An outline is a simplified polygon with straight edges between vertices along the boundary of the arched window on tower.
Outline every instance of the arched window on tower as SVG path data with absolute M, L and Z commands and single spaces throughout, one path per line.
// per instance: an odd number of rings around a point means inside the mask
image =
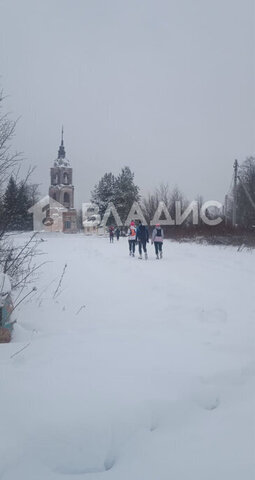
M 68 176 L 68 175 L 65 171 L 64 176 L 64 184 L 68 184 L 69 183 Z
M 70 197 L 68 193 L 66 191 L 64 194 L 64 204 L 69 204 L 70 202 Z
M 56 186 L 58 183 L 58 173 L 55 173 L 54 178 L 54 182 L 53 182 Z

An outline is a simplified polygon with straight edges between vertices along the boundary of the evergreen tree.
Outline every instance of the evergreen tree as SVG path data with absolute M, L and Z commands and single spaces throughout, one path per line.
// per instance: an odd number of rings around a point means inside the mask
M 135 185 L 134 180 L 134 173 L 131 172 L 130 168 L 126 166 L 126 167 L 122 168 L 121 172 L 116 180 L 115 187 L 115 194 L 114 203 L 123 222 L 125 221 L 132 206 L 134 202 L 140 200 L 139 187 Z
M 91 201 L 97 205 L 98 205 L 100 215 L 103 216 L 109 204 L 112 202 L 116 208 L 122 221 L 125 221 L 132 206 L 135 201 L 139 201 L 140 197 L 139 191 L 139 187 L 134 184 L 134 173 L 132 173 L 129 167 L 123 167 L 117 178 L 111 173 L 106 173 L 95 187 L 91 194 Z
M 18 200 L 19 190 L 16 182 L 13 176 L 11 176 L 9 181 L 4 195 L 3 204 L 3 225 L 6 225 L 6 229 L 10 230 L 17 229 L 18 204 Z
M 94 189 L 91 194 L 91 202 L 99 206 L 99 212 L 102 217 L 106 210 L 109 203 L 111 202 L 115 203 L 116 180 L 114 175 L 111 173 L 106 173 L 101 179 L 97 185 L 95 185 Z
M 29 194 L 29 190 L 27 185 L 23 183 L 22 182 L 18 189 L 18 198 L 17 215 L 16 219 L 17 223 L 17 229 L 20 230 L 31 230 L 32 228 L 32 215 L 28 213 L 28 209 L 32 206 L 31 199 Z
M 5 192 L 3 201 L 2 210 L 2 217 L 1 226 L 8 230 L 28 230 L 32 229 L 32 216 L 28 213 L 28 209 L 32 206 L 31 200 L 27 186 L 23 181 L 19 186 L 12 175 L 11 176 Z

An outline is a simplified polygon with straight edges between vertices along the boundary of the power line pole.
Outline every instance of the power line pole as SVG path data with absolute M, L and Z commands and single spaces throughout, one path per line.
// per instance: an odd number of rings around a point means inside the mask
M 232 222 L 232 226 L 235 227 L 236 225 L 236 218 L 237 200 L 237 186 L 238 168 L 238 162 L 239 161 L 235 160 L 234 165 L 234 190 L 233 195 L 234 193 L 233 204 Z
M 229 224 L 228 223 L 228 195 L 225 195 L 224 210 L 225 225 Z

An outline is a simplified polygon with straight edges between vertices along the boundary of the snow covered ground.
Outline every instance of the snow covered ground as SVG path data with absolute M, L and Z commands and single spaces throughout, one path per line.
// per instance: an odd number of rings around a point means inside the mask
M 44 234 L 40 249 L 46 254 L 37 261 L 46 261 L 37 284 L 38 290 L 28 302 L 24 301 L 16 313 L 17 323 L 11 344 L 0 345 L 0 398 L 1 412 L 0 435 L 0 480 L 102 480 L 255 480 L 255 396 L 254 319 L 255 255 L 251 253 L 234 249 L 165 242 L 163 261 L 155 261 L 153 248 L 149 246 L 149 261 L 128 257 L 126 238 L 110 245 L 107 239 L 78 235 Z M 62 283 L 54 298 L 65 264 L 67 264 Z

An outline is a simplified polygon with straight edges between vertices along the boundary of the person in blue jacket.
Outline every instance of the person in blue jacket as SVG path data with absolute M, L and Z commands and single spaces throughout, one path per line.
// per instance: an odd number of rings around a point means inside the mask
M 142 250 L 143 250 L 145 255 L 145 259 L 149 258 L 148 257 L 147 250 L 147 244 L 149 241 L 149 234 L 148 229 L 145 225 L 144 226 L 140 220 L 138 222 L 138 226 L 136 232 L 136 240 L 138 243 L 139 255 L 139 259 L 142 259 Z

